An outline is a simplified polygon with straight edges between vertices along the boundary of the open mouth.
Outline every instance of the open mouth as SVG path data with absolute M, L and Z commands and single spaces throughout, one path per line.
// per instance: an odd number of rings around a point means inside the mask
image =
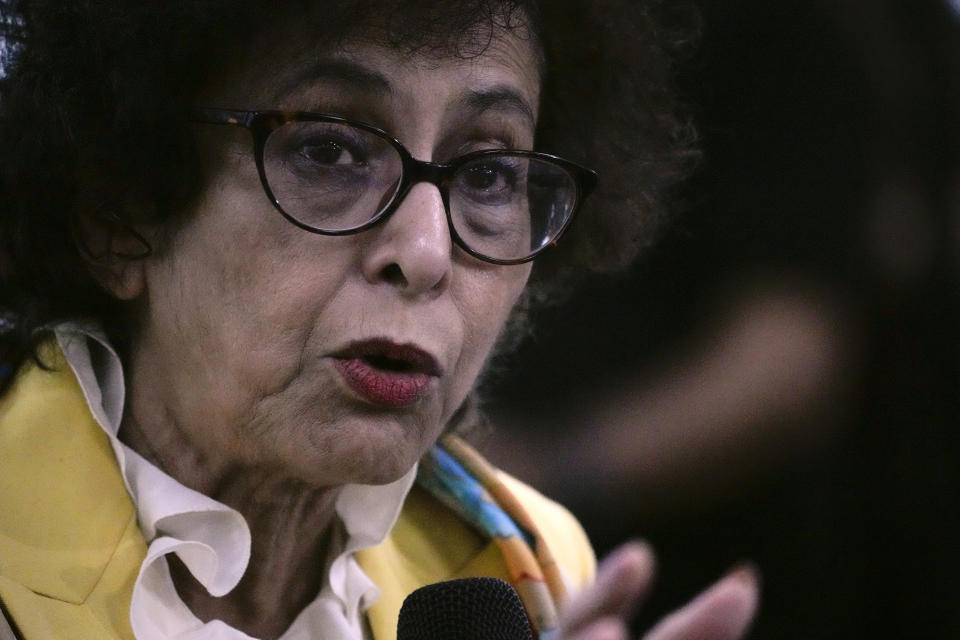
M 418 372 L 416 365 L 409 361 L 391 358 L 386 356 L 370 356 L 361 358 L 361 359 L 372 367 L 388 371 L 401 372 Z
M 407 344 L 396 344 L 388 340 L 374 339 L 354 343 L 342 352 L 335 354 L 335 358 L 360 360 L 370 367 L 387 372 L 399 373 L 420 374 L 437 377 L 442 374 L 440 366 L 430 354 L 415 346 Z
M 435 358 L 423 350 L 411 345 L 398 345 L 387 340 L 375 339 L 352 343 L 347 349 L 333 355 L 335 366 L 350 389 L 367 402 L 388 407 L 404 407 L 415 403 L 427 395 L 433 387 L 433 382 L 443 373 Z

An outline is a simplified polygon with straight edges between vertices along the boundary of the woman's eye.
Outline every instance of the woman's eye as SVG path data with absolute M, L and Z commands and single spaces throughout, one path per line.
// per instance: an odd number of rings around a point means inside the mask
M 513 168 L 500 163 L 487 163 L 469 166 L 465 171 L 462 180 L 468 189 L 481 192 L 493 192 L 512 191 L 516 184 L 516 176 Z
M 344 145 L 332 140 L 324 140 L 305 144 L 300 147 L 299 153 L 310 161 L 320 164 L 331 165 L 355 165 L 362 164 L 359 154 L 351 150 Z
M 494 185 L 497 181 L 498 175 L 495 171 L 488 167 L 473 167 L 467 172 L 466 180 L 471 187 L 479 189 L 487 189 Z

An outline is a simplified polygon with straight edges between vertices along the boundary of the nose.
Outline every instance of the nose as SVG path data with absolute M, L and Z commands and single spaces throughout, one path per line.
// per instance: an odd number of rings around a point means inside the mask
M 420 183 L 413 186 L 398 207 L 384 224 L 367 232 L 375 235 L 365 252 L 362 269 L 364 277 L 371 283 L 385 282 L 394 285 L 404 296 L 412 298 L 428 295 L 438 295 L 448 286 L 452 273 L 452 244 L 445 210 L 439 190 L 433 184 Z

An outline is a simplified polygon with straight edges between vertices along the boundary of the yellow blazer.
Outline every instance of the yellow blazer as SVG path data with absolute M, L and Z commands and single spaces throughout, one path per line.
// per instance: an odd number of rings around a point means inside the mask
M 0 602 L 26 640 L 134 640 L 128 616 L 132 591 L 147 546 L 137 523 L 137 513 L 127 492 L 108 439 L 93 418 L 74 375 L 57 350 L 53 372 L 29 364 L 23 367 L 12 387 L 0 400 Z M 398 522 L 382 545 L 356 553 L 361 567 L 382 590 L 381 598 L 367 613 L 376 640 L 395 640 L 398 611 L 406 595 L 423 585 L 458 577 L 491 576 L 506 578 L 506 568 L 497 548 L 423 490 L 415 487 L 406 501 Z M 581 586 L 592 580 L 596 560 L 582 528 L 566 510 L 504 473 L 504 480 L 533 518 L 572 585 Z

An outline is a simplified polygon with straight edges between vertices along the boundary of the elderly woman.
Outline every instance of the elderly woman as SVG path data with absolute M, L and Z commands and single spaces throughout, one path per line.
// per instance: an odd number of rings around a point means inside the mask
M 648 13 L 626 5 L 486 1 L 191 2 L 7 2 L 8 38 L 19 43 L 0 93 L 2 157 L 2 298 L 6 378 L 0 411 L 0 591 L 7 633 L 26 638 L 248 639 L 393 638 L 401 601 L 418 586 L 461 576 L 495 575 L 515 585 L 538 632 L 564 638 L 626 637 L 624 619 L 653 572 L 650 551 L 635 542 L 613 555 L 594 578 L 594 558 L 580 527 L 563 509 L 488 464 L 452 433 L 473 419 L 472 390 L 491 353 L 515 337 L 531 304 L 572 271 L 626 264 L 644 240 L 659 191 L 671 181 L 685 150 L 674 146 L 678 125 L 663 87 L 667 64 Z M 734 638 L 746 627 L 756 597 L 752 573 L 741 569 L 653 630 L 654 639 Z M 595 185 L 594 172 L 535 147 L 604 168 L 604 185 L 570 241 L 553 248 Z

